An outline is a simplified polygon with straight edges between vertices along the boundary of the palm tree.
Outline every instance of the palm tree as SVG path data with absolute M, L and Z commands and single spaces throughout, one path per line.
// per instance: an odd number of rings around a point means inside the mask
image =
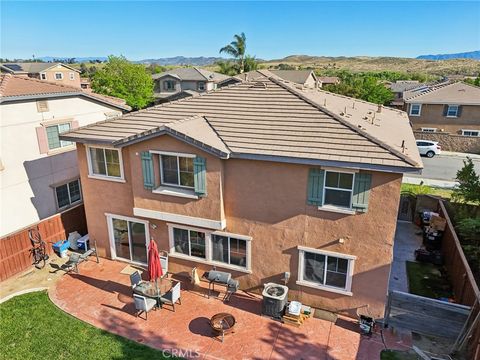
M 234 57 L 238 61 L 239 65 L 240 73 L 244 73 L 244 62 L 246 47 L 246 37 L 243 31 L 240 35 L 236 34 L 234 36 L 234 41 L 224 47 L 220 49 L 219 53 L 225 53 Z

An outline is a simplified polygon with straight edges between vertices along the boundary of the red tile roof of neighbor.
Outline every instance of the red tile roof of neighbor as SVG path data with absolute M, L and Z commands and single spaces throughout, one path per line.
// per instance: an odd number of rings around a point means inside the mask
M 23 76 L 18 76 L 9 74 L 5 74 L 0 76 L 0 102 L 25 99 L 27 97 L 35 97 L 40 98 L 44 96 L 48 97 L 69 95 L 70 96 L 82 96 L 105 103 L 105 104 L 119 108 L 126 111 L 132 110 L 131 109 L 124 100 L 119 98 L 98 94 L 91 92 L 86 92 L 79 88 L 66 85 L 58 84 L 40 80 Z
M 401 111 L 315 89 L 298 89 L 298 85 L 283 80 L 266 70 L 259 70 L 249 74 L 246 81 L 196 96 L 163 104 L 76 129 L 62 135 L 62 139 L 87 143 L 106 144 L 120 147 L 156 136 L 168 134 L 224 158 L 234 157 L 289 162 L 317 163 L 321 165 L 356 167 L 398 172 L 419 170 L 422 166 L 407 114 Z

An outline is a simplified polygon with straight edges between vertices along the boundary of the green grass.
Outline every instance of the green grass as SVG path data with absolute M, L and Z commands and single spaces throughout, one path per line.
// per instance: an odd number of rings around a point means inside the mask
M 417 295 L 435 299 L 442 297 L 449 298 L 453 296 L 448 280 L 442 272 L 442 268 L 433 264 L 425 263 L 420 263 L 407 261 L 406 263 L 409 286 L 409 292 Z
M 419 185 L 402 183 L 401 187 L 401 191 L 411 193 L 414 195 L 430 195 L 439 196 L 443 198 L 450 199 L 452 195 L 453 190 L 451 189 L 437 188 L 425 185 Z
M 0 359 L 80 359 L 171 359 L 173 357 L 163 356 L 162 352 L 127 339 L 96 328 L 81 321 L 65 313 L 59 309 L 50 301 L 46 292 L 35 292 L 16 297 L 0 305 Z
M 383 360 L 419 360 L 420 358 L 416 355 L 410 352 L 401 351 L 395 350 L 382 350 L 380 359 Z

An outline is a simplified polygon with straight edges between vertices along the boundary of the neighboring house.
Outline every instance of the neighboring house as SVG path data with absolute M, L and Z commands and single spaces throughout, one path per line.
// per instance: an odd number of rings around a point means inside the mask
M 274 74 L 283 79 L 303 86 L 309 88 L 319 88 L 323 85 L 321 83 L 315 74 L 313 70 L 269 70 Z
M 445 132 L 454 135 L 473 136 L 477 137 L 480 136 L 480 88 L 475 86 L 460 82 L 444 83 L 420 87 L 405 92 L 405 109 L 408 114 L 414 130 L 429 132 Z
M 165 104 L 71 131 L 59 137 L 64 141 L 77 142 L 79 166 L 90 237 L 95 240 L 101 256 L 145 265 L 150 238 L 156 239 L 160 249 L 169 251 L 169 271 L 173 273 L 189 273 L 194 266 L 201 272 L 213 268 L 231 272 L 240 282 L 242 289 L 260 292 L 266 282 L 282 283 L 286 271 L 290 300 L 297 299 L 306 304 L 352 314 L 365 311 L 375 317 L 383 316 L 392 259 L 393 242 L 403 173 L 419 172 L 422 166 L 408 118 L 404 112 L 315 89 L 302 89 L 262 69 L 252 79 L 199 96 Z
M 225 75 L 194 67 L 189 68 L 178 68 L 161 73 L 152 75 L 154 82 L 154 96 L 157 103 L 166 102 L 186 97 L 196 96 L 204 92 L 210 91 L 223 86 L 232 81 L 231 77 Z M 233 79 L 233 82 L 237 82 L 238 80 Z
M 90 93 L 84 93 L 81 89 L 38 80 L 26 76 L 1 75 L 0 92 L 1 139 L 0 158 L 2 166 L 0 173 L 1 220 L 0 227 L 0 237 L 5 236 L 77 204 L 82 201 L 81 189 L 75 149 L 75 143 L 59 140 L 59 133 L 120 115 L 130 109 L 122 100 Z
M 91 82 L 89 78 L 87 77 L 81 77 L 80 80 L 80 85 L 83 90 L 91 91 Z
M 79 70 L 67 65 L 60 63 L 44 63 L 36 62 L 34 63 L 2 63 L 0 67 L 2 74 L 10 74 L 20 76 L 26 76 L 44 81 L 54 82 L 54 83 L 81 88 L 80 72 Z
M 409 90 L 417 88 L 423 85 L 418 82 L 420 81 L 410 80 L 399 80 L 392 83 L 391 82 L 385 85 L 392 91 L 394 95 L 394 99 L 390 102 L 390 106 L 397 107 L 395 108 L 403 109 L 404 105 L 404 93 Z
M 339 77 L 331 76 L 329 77 L 318 77 L 318 79 L 321 83 L 321 85 L 322 87 L 326 85 L 335 85 L 340 83 L 340 79 Z

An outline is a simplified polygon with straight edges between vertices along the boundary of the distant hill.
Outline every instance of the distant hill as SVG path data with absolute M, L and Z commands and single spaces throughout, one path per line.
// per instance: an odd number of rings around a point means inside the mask
M 469 59 L 480 60 L 480 50 L 476 51 L 467 52 L 459 53 L 448 54 L 426 55 L 421 55 L 417 57 L 417 59 L 434 60 L 438 60 L 459 59 Z
M 217 61 L 226 60 L 219 57 L 202 57 L 204 56 L 197 57 L 193 57 L 175 56 L 177 57 L 164 58 L 150 59 L 146 59 L 138 61 L 135 63 L 152 64 L 156 64 L 165 66 L 166 65 L 181 65 L 202 66 L 213 65 Z
M 94 61 L 105 61 L 109 58 L 105 57 L 75 57 L 75 62 L 78 63 Z M 66 62 L 64 61 L 71 59 L 67 57 L 61 57 L 43 56 L 45 57 L 40 57 L 36 59 L 46 62 L 51 62 L 59 60 L 61 62 Z

